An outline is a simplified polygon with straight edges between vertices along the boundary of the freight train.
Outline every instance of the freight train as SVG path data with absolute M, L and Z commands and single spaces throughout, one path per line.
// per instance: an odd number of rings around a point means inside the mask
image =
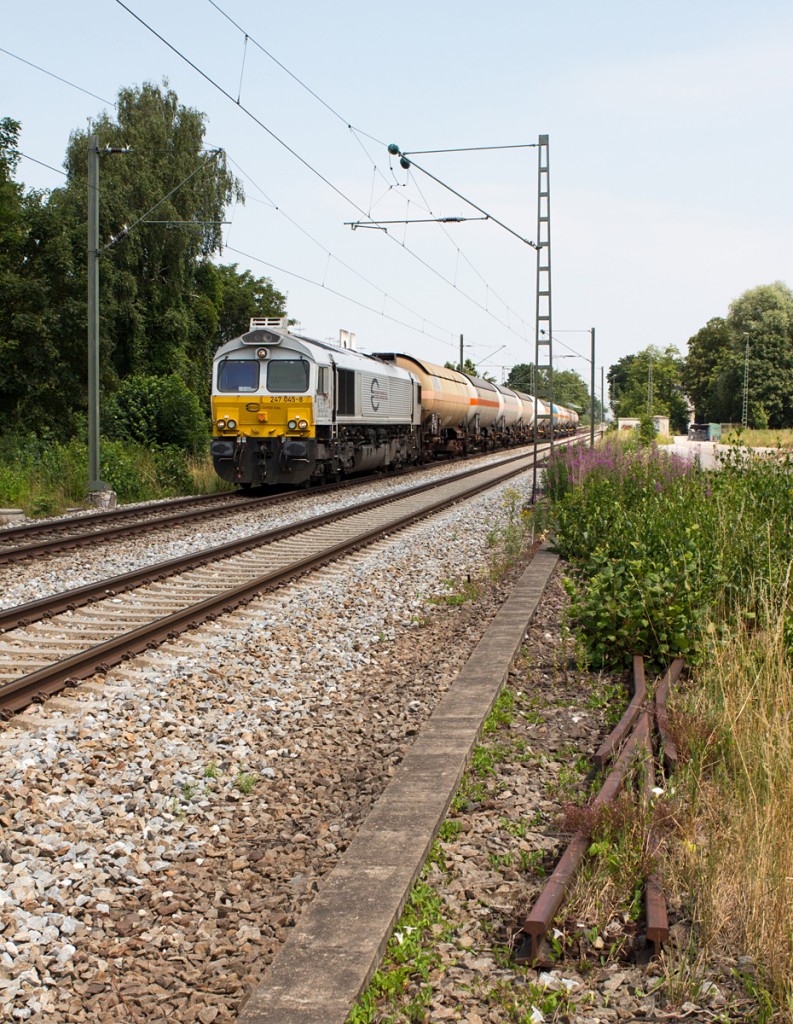
M 367 354 L 290 333 L 286 318 L 252 319 L 249 331 L 219 347 L 214 359 L 212 389 L 213 434 L 210 448 L 216 473 L 224 480 L 245 487 L 268 485 L 308 485 L 313 481 L 336 480 L 351 474 L 526 443 L 533 438 L 535 416 L 542 436 L 547 436 L 552 421 L 555 435 L 572 433 L 578 425 L 577 412 L 554 405 L 552 420 L 548 417 L 549 406 L 530 395 L 402 353 Z

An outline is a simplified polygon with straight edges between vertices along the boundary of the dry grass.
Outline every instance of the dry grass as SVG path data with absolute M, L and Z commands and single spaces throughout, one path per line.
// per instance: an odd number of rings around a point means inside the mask
M 764 430 L 754 429 L 728 431 L 722 436 L 721 443 L 726 444 L 741 444 L 751 447 L 786 448 L 793 448 L 793 429 L 768 429 Z
M 194 484 L 196 494 L 207 494 L 222 491 L 231 491 L 235 486 L 223 480 L 215 473 L 211 456 L 207 454 L 206 455 L 190 457 L 187 464 L 188 472 Z
M 702 939 L 709 947 L 743 951 L 752 957 L 778 1007 L 785 1008 L 793 1021 L 793 649 L 790 633 L 793 626 L 787 588 L 775 606 L 764 609 L 766 628 L 753 631 L 744 626 L 728 638 L 715 642 L 685 714 L 693 725 L 682 741 L 689 757 L 682 781 L 691 788 L 694 811 L 691 834 L 680 848 L 675 868 L 678 884 L 690 891 L 703 931 Z

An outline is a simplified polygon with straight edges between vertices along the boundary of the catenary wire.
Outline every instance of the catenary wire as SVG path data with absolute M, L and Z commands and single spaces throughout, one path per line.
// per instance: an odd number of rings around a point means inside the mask
M 42 161 L 32 157 L 18 149 L 14 149 L 13 152 L 19 156 L 34 163 L 38 164 L 51 170 L 65 177 L 68 177 L 67 172 L 62 170 Z
M 117 104 L 83 88 L 68 80 L 0 46 L 0 51 L 45 74 L 87 95 L 116 108 Z
M 234 100 L 233 96 L 209 75 L 199 67 L 121 0 L 116 0 L 117 4 L 123 8 L 145 28 L 158 38 L 158 39 L 243 112 L 301 163 L 368 220 L 366 212 L 358 203 L 347 195 L 263 122 L 248 108 Z M 514 330 L 508 322 L 495 315 L 484 305 L 463 290 L 459 288 L 445 275 L 430 264 L 409 247 L 386 231 L 386 235 L 432 273 L 505 328 L 523 340 L 523 336 Z M 523 241 L 528 241 L 509 229 L 508 230 Z M 375 141 L 380 141 L 364 132 L 360 132 Z M 471 205 L 475 205 L 469 200 L 464 200 Z M 454 192 L 449 186 L 443 186 Z M 496 223 L 501 223 L 491 216 Z M 425 171 L 431 177 L 435 177 Z
M 246 258 L 252 260 L 279 272 L 296 278 L 306 283 L 316 286 L 358 306 L 393 322 L 405 328 L 430 337 L 437 341 L 442 342 L 446 340 L 437 337 L 423 327 L 419 328 L 379 310 L 365 303 L 355 299 L 323 283 L 265 260 L 252 254 L 243 251 L 231 246 L 226 246 L 228 250 Z
M 338 264 L 346 269 L 380 293 L 386 300 L 390 300 L 400 307 L 438 330 L 451 336 L 455 333 L 432 321 L 396 298 L 332 252 L 272 199 L 264 189 L 234 160 L 227 153 L 227 158 L 250 183 L 261 192 L 269 205 Z M 453 348 L 453 341 L 444 342 Z

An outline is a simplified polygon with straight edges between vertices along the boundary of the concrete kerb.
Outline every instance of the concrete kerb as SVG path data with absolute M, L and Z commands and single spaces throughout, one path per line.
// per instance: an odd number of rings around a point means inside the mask
M 240 1012 L 237 1024 L 344 1024 L 352 1005 L 366 987 L 382 959 L 388 939 L 424 863 L 457 788 L 478 735 L 502 687 L 558 558 L 545 546 L 538 551 L 479 644 L 417 738 L 358 833 L 296 925 Z

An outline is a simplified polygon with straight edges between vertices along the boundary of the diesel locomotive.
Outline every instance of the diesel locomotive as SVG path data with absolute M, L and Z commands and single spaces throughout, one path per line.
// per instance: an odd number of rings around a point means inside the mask
M 335 480 L 347 475 L 528 442 L 533 436 L 535 414 L 548 412 L 548 407 L 532 396 L 401 353 L 367 354 L 290 333 L 286 318 L 252 319 L 249 331 L 219 347 L 213 362 L 212 399 L 213 434 L 210 447 L 215 470 L 222 479 L 244 487 L 268 485 L 309 485 L 312 481 Z M 554 405 L 553 425 L 556 433 L 571 433 L 579 423 L 576 412 Z M 547 434 L 551 420 L 542 418 L 538 422 Z

